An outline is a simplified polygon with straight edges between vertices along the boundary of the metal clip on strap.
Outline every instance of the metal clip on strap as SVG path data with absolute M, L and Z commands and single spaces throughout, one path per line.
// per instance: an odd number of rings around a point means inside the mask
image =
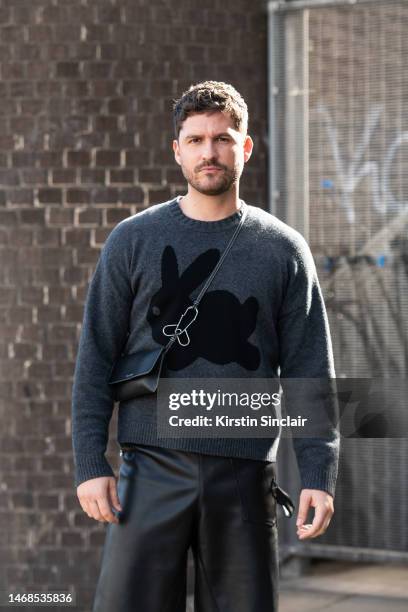
M 281 505 L 286 517 L 291 517 L 295 509 L 294 503 L 290 497 L 287 492 L 277 485 L 276 481 L 273 480 L 271 489 L 274 496 L 277 502 L 277 503 Z
M 193 323 L 198 315 L 198 310 L 197 306 L 193 305 L 194 306 L 189 306 L 186 310 L 181 316 L 177 324 L 169 324 L 163 327 L 163 334 L 167 336 L 174 336 L 177 340 L 181 346 L 186 346 L 190 343 L 190 339 L 187 330 L 189 326 Z M 182 320 L 187 317 L 188 313 L 194 311 L 194 312 L 190 321 L 186 324 Z M 184 328 L 181 326 L 184 324 Z M 184 337 L 184 340 L 181 338 Z

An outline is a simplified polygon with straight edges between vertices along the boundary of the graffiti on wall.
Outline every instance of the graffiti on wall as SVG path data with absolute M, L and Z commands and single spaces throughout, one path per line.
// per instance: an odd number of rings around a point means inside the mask
M 395 213 L 402 212 L 408 208 L 408 201 L 398 200 L 392 192 L 390 185 L 390 175 L 396 155 L 403 144 L 408 141 L 408 131 L 398 134 L 388 147 L 381 161 L 363 160 L 364 156 L 368 148 L 374 132 L 378 126 L 383 110 L 382 105 L 374 105 L 366 114 L 363 133 L 352 154 L 351 159 L 347 162 L 340 149 L 337 128 L 325 104 L 319 104 L 315 110 L 323 116 L 335 164 L 339 188 L 339 204 L 344 210 L 349 223 L 355 223 L 356 219 L 353 196 L 356 188 L 360 181 L 366 177 L 370 178 L 372 197 L 372 203 L 375 210 L 384 215 L 390 212 Z M 326 181 L 322 186 L 331 187 L 330 181 Z
M 395 197 L 391 187 L 391 178 L 396 169 L 397 155 L 403 145 L 408 142 L 408 132 L 402 131 L 385 144 L 379 159 L 369 159 L 370 148 L 378 152 L 378 146 L 373 143 L 384 109 L 381 105 L 373 105 L 366 114 L 362 133 L 348 157 L 342 149 L 337 126 L 327 107 L 320 103 L 315 110 L 323 116 L 335 169 L 335 180 L 325 177 L 321 185 L 331 192 L 337 205 L 344 211 L 346 222 L 357 229 L 359 221 L 356 214 L 357 188 L 362 179 L 369 180 L 372 208 L 384 217 L 384 221 L 373 234 L 368 234 L 364 244 L 354 245 L 354 232 L 350 233 L 350 252 L 324 257 L 320 263 L 325 270 L 332 273 L 325 279 L 326 306 L 337 321 L 335 339 L 339 354 L 340 370 L 349 375 L 358 371 L 361 375 L 404 375 L 408 366 L 408 332 L 405 321 L 407 304 L 404 296 L 407 290 L 408 268 L 408 202 Z M 355 365 L 351 365 L 351 355 L 359 355 Z

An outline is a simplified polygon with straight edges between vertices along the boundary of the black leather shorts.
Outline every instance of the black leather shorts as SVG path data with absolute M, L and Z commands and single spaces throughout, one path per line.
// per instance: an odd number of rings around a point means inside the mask
M 278 608 L 278 543 L 276 501 L 270 490 L 276 467 L 271 462 L 214 456 L 138 444 L 133 450 L 123 453 L 119 474 L 118 491 L 123 511 L 117 514 L 120 524 L 108 524 L 100 574 L 95 595 L 93 612 L 185 612 L 186 606 L 187 551 L 191 546 L 195 567 L 195 612 L 276 612 Z

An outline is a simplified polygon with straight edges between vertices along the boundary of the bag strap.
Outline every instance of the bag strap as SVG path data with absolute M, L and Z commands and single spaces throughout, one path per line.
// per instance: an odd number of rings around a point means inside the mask
M 192 305 L 187 308 L 181 316 L 177 324 L 171 324 L 163 327 L 163 334 L 172 337 L 166 346 L 164 352 L 166 353 L 173 343 L 177 340 L 181 346 L 186 346 L 191 342 L 187 332 L 188 327 L 194 322 L 198 315 L 198 306 L 211 283 L 219 270 L 232 247 L 244 223 L 247 213 L 247 204 L 240 205 L 243 209 L 241 219 L 223 253 L 196 299 L 194 301 Z M 187 337 L 187 342 L 183 342 L 181 338 L 183 334 Z M 188 322 L 182 320 L 186 318 Z M 168 331 L 165 331 L 166 327 Z
M 197 307 L 221 266 L 233 245 L 242 227 L 245 220 L 247 213 L 247 209 L 245 205 L 239 225 L 236 227 L 235 231 L 223 253 L 213 270 L 210 276 L 207 280 L 204 286 L 192 305 Z

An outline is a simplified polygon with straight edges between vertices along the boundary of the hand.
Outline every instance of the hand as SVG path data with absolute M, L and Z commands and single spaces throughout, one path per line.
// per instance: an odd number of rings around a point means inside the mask
M 300 494 L 298 515 L 296 523 L 297 527 L 297 537 L 301 540 L 318 537 L 323 534 L 326 530 L 334 513 L 333 501 L 333 497 L 325 491 L 313 489 L 303 489 Z M 312 524 L 305 525 L 309 507 L 314 507 L 315 511 Z
M 112 513 L 111 504 L 120 512 L 122 509 L 117 492 L 115 476 L 108 477 L 100 477 L 88 480 L 80 484 L 77 488 L 77 495 L 81 506 L 84 511 L 89 517 L 101 522 L 119 523 L 118 518 Z

